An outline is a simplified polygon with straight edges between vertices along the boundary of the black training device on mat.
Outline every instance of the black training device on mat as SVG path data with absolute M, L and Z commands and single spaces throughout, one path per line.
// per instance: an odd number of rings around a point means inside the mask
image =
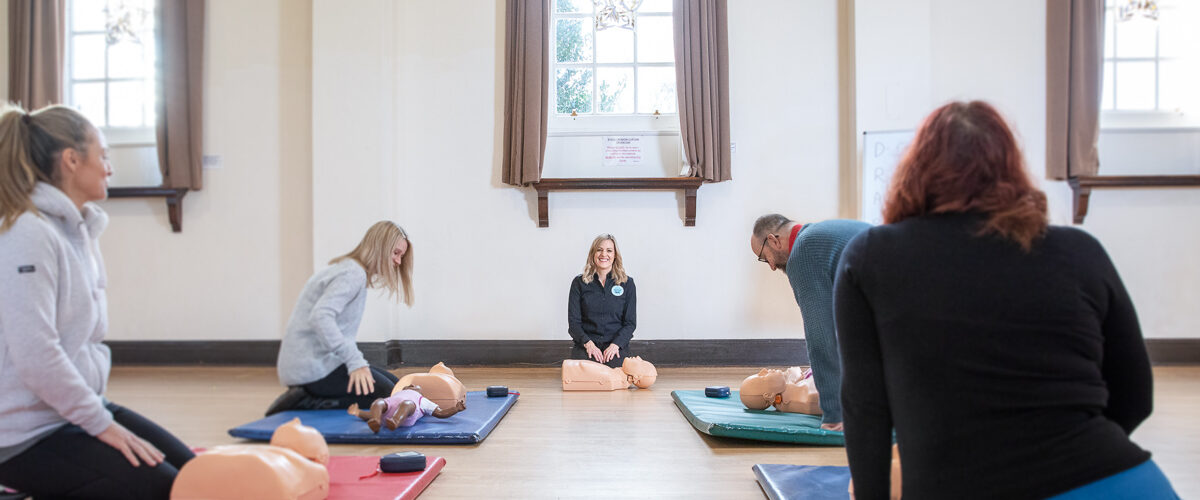
M 509 391 L 506 386 L 487 386 L 486 393 L 487 397 L 503 397 L 507 396 Z
M 727 386 L 710 386 L 705 388 L 705 396 L 712 398 L 724 398 L 730 396 L 730 388 Z
M 426 469 L 426 456 L 417 452 L 409 451 L 389 454 L 381 457 L 379 466 L 381 471 L 387 473 L 392 473 L 422 471 Z

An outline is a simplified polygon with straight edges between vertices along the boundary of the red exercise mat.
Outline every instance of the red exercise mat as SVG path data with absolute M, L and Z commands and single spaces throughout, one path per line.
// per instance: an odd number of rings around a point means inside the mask
M 348 499 L 385 499 L 408 500 L 416 499 L 421 493 L 438 475 L 446 463 L 442 457 L 427 456 L 427 465 L 425 470 L 417 472 L 371 474 L 378 470 L 380 456 L 332 456 L 327 466 L 330 476 L 330 485 L 329 500 Z

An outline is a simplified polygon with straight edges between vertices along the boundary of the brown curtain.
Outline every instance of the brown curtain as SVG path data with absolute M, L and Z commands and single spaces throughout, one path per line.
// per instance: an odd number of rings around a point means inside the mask
M 506 41 L 503 182 L 512 185 L 526 185 L 540 180 L 547 137 L 550 38 L 549 27 L 551 12 L 551 0 L 508 0 L 506 16 Z
M 157 117 L 157 143 L 159 160 L 165 187 L 198 190 L 202 188 L 203 74 L 204 17 L 206 0 L 164 0 L 159 2 L 157 31 L 159 57 Z
M 689 176 L 701 177 L 708 182 L 731 181 L 731 161 L 729 119 L 727 8 L 727 0 L 673 0 L 675 62 L 681 133 L 685 156 L 690 167 Z
M 1060 180 L 1072 177 L 1097 174 L 1099 165 L 1098 153 L 1099 123 L 1102 87 L 1104 20 L 1104 0 L 1049 0 L 1047 4 L 1046 46 L 1047 50 L 1047 161 L 1046 170 L 1048 178 Z
M 63 99 L 63 73 L 65 41 L 65 0 L 9 0 L 9 100 L 20 104 L 30 111 L 51 104 L 61 103 Z

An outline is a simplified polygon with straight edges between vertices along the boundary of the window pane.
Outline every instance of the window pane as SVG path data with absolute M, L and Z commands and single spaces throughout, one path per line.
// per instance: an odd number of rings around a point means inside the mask
M 155 80 L 151 78 L 144 81 L 143 89 L 144 117 L 143 119 L 146 126 L 156 126 L 156 112 L 157 100 Z
M 1159 56 L 1172 58 L 1189 56 L 1193 57 L 1200 56 L 1200 37 L 1193 28 L 1200 23 L 1200 2 L 1192 2 L 1161 11 L 1159 21 Z
M 638 35 L 638 62 L 673 62 L 674 59 L 672 21 L 669 16 L 639 16 L 637 25 Z
M 1114 10 L 1108 8 L 1105 15 L 1104 56 L 1106 58 L 1110 58 L 1114 57 L 1113 47 L 1114 45 L 1114 24 L 1115 20 L 1114 15 Z
M 555 12 L 564 13 L 592 13 L 592 0 L 555 0 Z
M 72 85 L 72 97 L 74 101 L 72 105 L 88 118 L 92 123 L 98 127 L 108 126 L 105 120 L 105 92 L 103 83 L 82 83 Z
M 1120 110 L 1153 110 L 1155 106 L 1155 85 L 1154 62 L 1117 62 L 1115 68 L 1116 90 L 1116 108 Z
M 556 113 L 569 114 L 573 111 L 580 113 L 590 113 L 592 109 L 592 69 L 583 69 L 559 68 L 556 75 L 556 90 L 557 98 Z
M 1200 94 L 1196 90 L 1200 85 L 1200 65 L 1193 61 L 1176 60 L 1160 62 L 1160 109 L 1167 111 L 1180 111 L 1191 114 L 1200 111 Z
M 1105 62 L 1103 69 L 1102 95 L 1101 108 L 1103 110 L 1112 110 L 1114 105 L 1113 94 L 1113 62 Z
M 596 33 L 596 57 L 598 63 L 632 63 L 634 39 L 632 31 L 624 29 L 607 29 Z
M 105 31 L 106 15 L 104 11 L 106 5 L 105 0 L 71 0 L 71 16 L 72 26 L 69 28 L 73 31 Z
M 99 79 L 105 77 L 104 68 L 106 44 L 104 35 L 81 35 L 74 38 L 71 66 L 73 79 Z
M 643 67 L 638 69 L 638 113 L 652 113 L 656 110 L 664 114 L 675 113 L 677 108 L 675 67 Z
M 556 62 L 591 62 L 593 49 L 592 26 L 588 20 L 580 19 L 558 19 L 556 26 Z
M 152 67 L 147 61 L 146 52 L 142 44 L 129 41 L 121 41 L 108 47 L 109 53 L 109 64 L 108 73 L 110 78 L 143 78 L 151 75 Z
M 634 109 L 633 74 L 634 70 L 631 66 L 624 68 L 597 68 L 598 86 L 598 112 L 603 113 L 633 113 Z
M 638 9 L 638 13 L 663 12 L 669 13 L 672 12 L 672 0 L 645 0 Z
M 143 82 L 139 81 L 131 82 L 112 82 L 109 87 L 110 118 L 109 127 L 140 127 L 144 125 L 143 120 L 144 115 L 143 102 L 144 95 Z
M 1153 21 L 1148 20 L 1138 17 L 1128 21 L 1118 22 L 1116 26 L 1116 55 L 1121 58 L 1142 57 L 1155 57 L 1155 52 L 1157 24 Z

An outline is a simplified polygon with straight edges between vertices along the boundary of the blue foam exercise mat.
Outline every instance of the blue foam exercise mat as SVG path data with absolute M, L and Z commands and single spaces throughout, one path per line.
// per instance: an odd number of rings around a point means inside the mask
M 394 432 L 383 427 L 378 434 L 372 432 L 364 421 L 348 414 L 345 409 L 333 410 L 297 410 L 281 412 L 229 430 L 231 436 L 250 440 L 269 441 L 276 428 L 296 417 L 305 425 L 316 428 L 329 443 L 380 444 L 408 443 L 417 444 L 464 444 L 477 443 L 485 439 L 516 401 L 519 394 L 510 394 L 503 398 L 496 397 L 488 398 L 484 391 L 471 391 L 466 394 L 466 409 L 447 419 L 440 419 L 430 416 L 422 417 L 414 426 L 397 428 Z
M 842 432 L 820 429 L 821 417 L 796 413 L 779 412 L 773 409 L 761 410 L 749 410 L 742 404 L 738 391 L 732 391 L 728 398 L 706 398 L 704 390 L 678 390 L 671 393 L 674 402 L 690 423 L 700 432 L 714 436 L 799 444 L 844 446 L 844 436 Z
M 757 480 L 769 500 L 845 500 L 849 498 L 848 487 L 851 478 L 849 468 L 844 466 L 820 466 L 769 464 L 757 464 L 752 467 Z

